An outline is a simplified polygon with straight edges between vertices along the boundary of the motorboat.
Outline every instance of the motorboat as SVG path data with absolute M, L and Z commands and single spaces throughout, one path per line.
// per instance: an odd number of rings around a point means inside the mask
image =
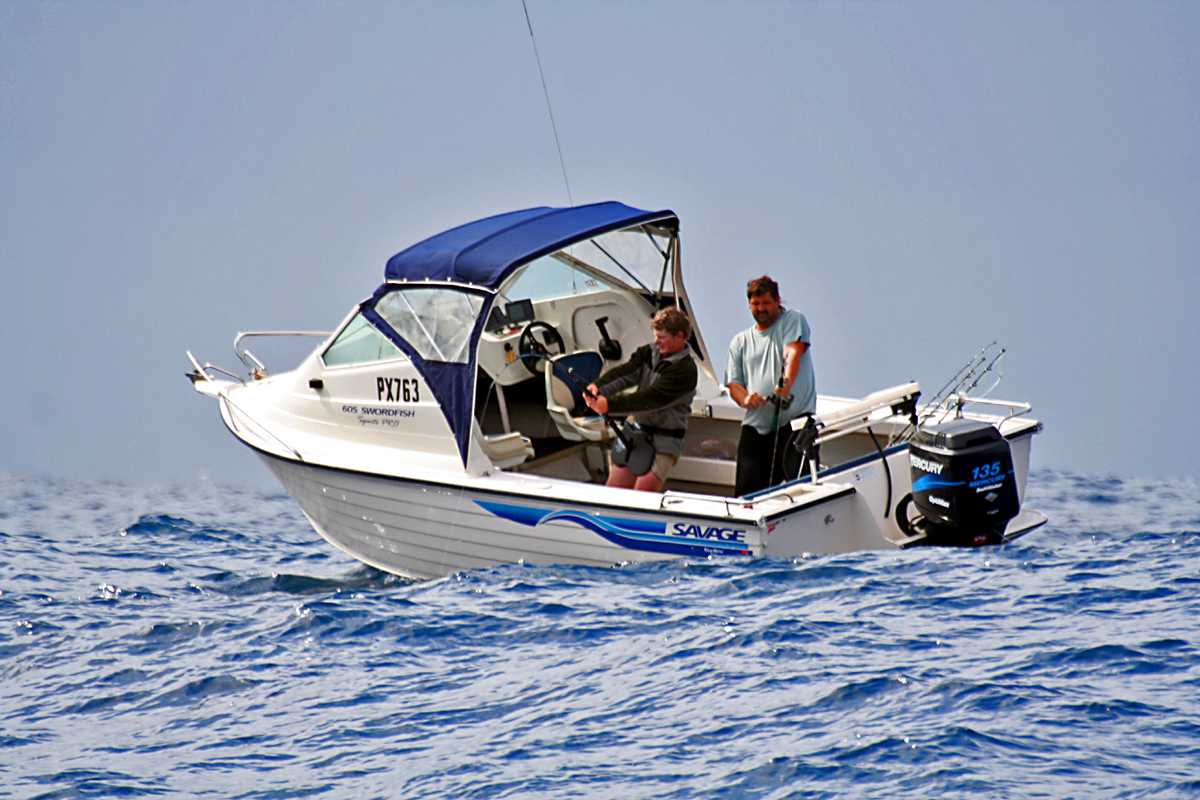
M 426 579 L 506 563 L 608 565 L 685 557 L 783 557 L 931 544 L 972 545 L 1008 542 L 1045 522 L 1045 515 L 1023 507 L 1032 437 L 1042 429 L 1025 403 L 992 400 L 976 390 L 996 358 L 985 349 L 933 398 L 922 403 L 918 383 L 889 387 L 865 397 L 819 396 L 816 415 L 783 431 L 803 468 L 798 477 L 746 496 L 734 496 L 736 447 L 743 412 L 721 383 L 722 368 L 707 350 L 683 281 L 679 219 L 674 213 L 607 202 L 564 208 L 531 208 L 469 222 L 415 244 L 387 260 L 383 282 L 330 332 L 262 331 L 238 334 L 233 345 L 246 375 L 191 358 L 193 388 L 216 400 L 226 427 L 265 463 L 325 540 L 363 563 L 399 575 Z M 695 323 L 690 344 L 700 372 L 682 456 L 659 494 L 607 486 L 605 480 L 615 426 L 586 408 L 579 388 L 653 338 L 648 322 L 657 310 L 674 304 Z M 296 368 L 274 373 L 248 349 L 253 338 L 305 335 L 321 342 Z

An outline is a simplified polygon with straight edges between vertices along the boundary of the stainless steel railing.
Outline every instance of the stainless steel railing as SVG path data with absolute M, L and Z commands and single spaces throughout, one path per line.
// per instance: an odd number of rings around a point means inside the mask
M 251 332 L 239 332 L 235 338 L 234 345 L 235 353 L 255 380 L 261 379 L 269 374 L 264 364 L 247 349 L 243 351 L 241 347 L 242 340 L 251 337 L 283 337 L 290 336 L 329 337 L 332 332 L 292 331 L 253 331 Z

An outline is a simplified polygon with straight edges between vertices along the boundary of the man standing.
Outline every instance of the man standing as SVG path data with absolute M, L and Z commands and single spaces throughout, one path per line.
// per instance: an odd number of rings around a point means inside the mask
M 607 485 L 649 491 L 661 491 L 668 471 L 678 460 L 683 451 L 685 433 L 698 378 L 697 368 L 687 341 L 691 333 L 690 320 L 679 310 L 673 307 L 660 310 L 651 321 L 654 343 L 636 349 L 628 361 L 604 373 L 590 386 L 583 400 L 598 414 L 633 414 L 643 430 L 651 434 L 656 453 L 649 472 L 637 477 L 627 466 L 611 466 Z M 631 387 L 637 388 L 626 394 L 615 394 Z
M 791 432 L 790 421 L 802 415 L 814 413 L 816 405 L 815 379 L 810 350 L 810 329 L 805 317 L 797 311 L 785 310 L 780 303 L 777 283 L 764 275 L 748 283 L 747 296 L 755 325 L 737 335 L 731 343 L 727 359 L 726 380 L 732 399 L 746 410 L 739 440 L 737 457 L 736 494 L 742 496 L 796 476 L 783 474 L 783 457 Z

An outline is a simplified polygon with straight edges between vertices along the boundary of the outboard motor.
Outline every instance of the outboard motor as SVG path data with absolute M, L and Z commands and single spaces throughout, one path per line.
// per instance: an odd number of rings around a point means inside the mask
M 913 494 L 903 499 L 897 509 L 897 522 L 908 535 L 925 534 L 925 543 L 936 545 L 972 546 L 1002 543 L 1006 523 L 1018 514 L 1020 507 L 1010 447 L 997 428 L 984 422 L 956 419 L 946 423 L 920 428 L 908 444 Z M 908 520 L 907 505 L 910 499 L 920 516 L 914 520 Z

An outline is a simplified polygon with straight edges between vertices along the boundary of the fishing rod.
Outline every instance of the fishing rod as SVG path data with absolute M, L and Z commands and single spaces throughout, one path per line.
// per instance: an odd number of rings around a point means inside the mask
M 995 368 L 1006 352 L 1002 347 L 1001 350 L 985 364 L 979 365 L 960 380 L 953 390 L 944 399 L 940 401 L 943 407 L 941 417 L 937 420 L 940 424 L 951 412 L 951 398 L 964 396 L 977 387 L 984 376 Z M 998 379 L 984 394 L 990 392 L 999 383 L 999 371 L 997 370 Z M 936 412 L 936 407 L 928 413 L 924 419 L 932 418 Z M 974 378 L 969 384 L 966 382 Z
M 964 396 L 978 386 L 983 377 L 994 369 L 997 369 L 997 380 L 984 392 L 984 396 L 993 390 L 1002 377 L 998 369 L 998 364 L 1007 351 L 1003 348 L 989 360 L 982 355 L 997 343 L 993 342 L 981 351 L 951 382 L 953 386 L 948 383 L 930 402 L 925 413 L 918 422 L 918 426 L 931 419 L 940 412 L 937 422 L 942 422 L 951 412 L 951 397 Z M 947 388 L 951 389 L 945 394 Z M 966 369 L 966 375 L 962 374 Z
M 974 382 L 961 391 L 964 393 L 968 393 L 975 389 L 981 379 L 995 367 L 997 370 L 997 377 L 995 382 L 986 390 L 979 397 L 986 397 L 998 384 L 1002 377 L 998 367 L 1000 360 L 1005 354 L 1006 350 L 1002 348 L 1000 351 L 984 369 L 978 374 Z
M 634 420 L 625 420 L 630 429 L 623 429 L 608 413 L 600 414 L 607 427 L 611 429 L 617 441 L 611 448 L 611 461 L 613 466 L 627 468 L 633 475 L 641 477 L 651 471 L 656 454 L 656 449 L 653 443 L 653 433 L 640 425 Z M 555 370 L 555 374 L 564 376 L 575 384 L 583 397 L 600 397 L 574 373 L 574 367 L 563 365 L 542 354 L 537 354 L 548 360 L 550 369 Z
M 562 375 L 571 380 L 584 396 L 599 397 L 574 373 L 574 368 L 569 366 L 565 367 L 551 359 L 546 354 L 532 354 L 547 360 L 548 368 L 554 370 L 556 374 Z M 628 449 L 632 448 L 633 443 L 608 413 L 600 415 L 607 426 L 611 428 L 616 438 Z
M 986 357 L 986 352 L 997 344 L 993 341 L 978 352 L 936 393 L 932 397 L 929 402 L 930 406 L 936 406 L 942 399 L 943 395 L 947 389 L 961 380 L 966 380 L 983 361 Z M 962 375 L 965 371 L 966 375 Z
M 889 436 L 888 445 L 903 441 L 911 437 L 914 427 L 919 427 L 941 410 L 942 414 L 941 421 L 948 412 L 948 408 L 942 408 L 949 398 L 961 392 L 965 383 L 973 377 L 987 373 L 1004 353 L 1004 349 L 988 363 L 987 353 L 998 344 L 994 341 L 984 347 L 968 360 L 930 399 L 924 406 L 925 410 L 920 418 L 912 421 L 899 431 Z M 982 367 L 982 373 L 977 372 Z
M 772 428 L 773 432 L 773 443 L 771 455 L 771 463 L 768 486 L 775 486 L 774 475 L 777 458 L 779 431 L 779 420 L 781 409 L 788 409 L 794 399 L 794 395 L 789 394 L 787 398 L 782 398 L 778 393 L 784 386 L 784 372 L 786 368 L 786 359 L 776 387 L 776 391 L 766 400 L 774 405 Z

